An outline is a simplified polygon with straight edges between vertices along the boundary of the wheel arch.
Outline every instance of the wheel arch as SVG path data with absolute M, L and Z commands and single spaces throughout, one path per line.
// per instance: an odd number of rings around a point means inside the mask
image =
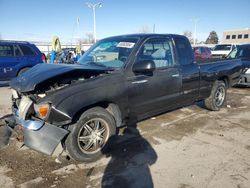
M 116 127 L 121 127 L 122 125 L 122 113 L 118 105 L 112 102 L 106 101 L 101 101 L 103 102 L 98 102 L 87 106 L 83 108 L 82 108 L 76 112 L 73 116 L 72 121 L 74 123 L 76 123 L 79 118 L 80 118 L 81 114 L 85 112 L 85 111 L 95 107 L 101 107 L 107 110 L 114 118 L 116 123 Z
M 223 81 L 225 84 L 226 88 L 229 88 L 230 86 L 230 81 L 228 77 L 229 76 L 222 76 L 217 79 L 219 81 Z

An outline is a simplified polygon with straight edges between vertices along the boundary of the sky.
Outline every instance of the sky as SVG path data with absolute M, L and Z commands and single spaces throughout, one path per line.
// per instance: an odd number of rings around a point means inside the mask
M 54 35 L 59 36 L 60 40 L 64 42 L 70 42 L 75 40 L 79 35 L 82 39 L 88 33 L 93 33 L 93 14 L 91 9 L 87 7 L 86 2 L 95 3 L 102 2 L 102 7 L 96 9 L 96 24 L 97 38 L 99 39 L 111 36 L 124 34 L 139 33 L 143 27 L 148 27 L 152 32 L 154 24 L 156 33 L 167 33 L 182 34 L 186 31 L 194 32 L 194 23 L 191 19 L 200 19 L 197 23 L 197 37 L 199 41 L 205 41 L 208 36 L 210 31 L 215 30 L 221 39 L 223 31 L 233 29 L 250 28 L 250 0 L 190 0 L 86 0 L 0 0 L 0 37 L 3 39 L 20 40 L 37 41 L 51 41 Z M 79 27 L 77 27 L 77 17 L 79 17 Z

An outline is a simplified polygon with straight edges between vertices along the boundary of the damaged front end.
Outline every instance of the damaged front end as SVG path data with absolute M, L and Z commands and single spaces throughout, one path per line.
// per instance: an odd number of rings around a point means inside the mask
M 43 153 L 51 156 L 59 144 L 60 146 L 62 139 L 70 132 L 63 127 L 58 127 L 47 122 L 42 118 L 46 118 L 51 111 L 52 106 L 48 109 L 44 109 L 44 106 L 41 106 L 40 109 L 34 109 L 38 106 L 32 99 L 27 96 L 23 96 L 19 94 L 13 89 L 13 104 L 12 108 L 13 114 L 13 118 L 9 120 L 10 128 L 14 129 L 13 124 L 22 126 L 23 133 L 24 139 L 24 144 L 28 147 L 32 149 Z M 39 117 L 38 113 L 41 113 L 42 116 Z M 56 112 L 51 112 L 54 113 Z
M 55 101 L 57 99 L 55 96 L 52 100 L 51 98 L 55 93 L 59 93 L 66 88 L 68 88 L 73 85 L 106 73 L 109 70 L 104 70 L 94 67 L 87 67 L 75 65 L 76 66 L 58 65 L 38 65 L 11 81 L 10 85 L 12 89 L 12 107 L 13 117 L 8 119 L 8 129 L 11 130 L 17 125 L 21 125 L 23 132 L 24 140 L 24 144 L 31 149 L 41 152 L 48 155 L 52 155 L 58 147 L 62 149 L 62 142 L 69 133 L 67 129 L 73 119 L 66 113 L 56 108 Z

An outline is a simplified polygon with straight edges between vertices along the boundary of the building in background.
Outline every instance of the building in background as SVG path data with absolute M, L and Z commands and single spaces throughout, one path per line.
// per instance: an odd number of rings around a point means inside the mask
M 247 29 L 239 29 L 224 31 L 223 34 L 223 44 L 243 44 L 250 43 L 250 28 L 245 28 Z

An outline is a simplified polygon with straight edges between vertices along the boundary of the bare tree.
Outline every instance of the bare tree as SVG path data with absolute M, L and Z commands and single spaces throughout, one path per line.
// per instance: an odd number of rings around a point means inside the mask
M 183 35 L 187 37 L 192 45 L 193 41 L 194 41 L 192 32 L 187 30 L 188 31 L 184 31 Z
M 139 29 L 139 33 L 150 33 L 151 31 L 150 27 L 148 25 L 144 25 Z
M 87 33 L 86 36 L 86 38 L 82 39 L 82 42 L 88 44 L 93 44 L 94 42 L 94 37 L 92 33 Z
M 193 33 L 192 32 L 187 30 L 188 31 L 184 31 L 183 35 L 187 37 L 189 40 L 191 44 L 195 44 L 194 43 Z M 197 38 L 195 42 L 197 45 L 199 43 Z

